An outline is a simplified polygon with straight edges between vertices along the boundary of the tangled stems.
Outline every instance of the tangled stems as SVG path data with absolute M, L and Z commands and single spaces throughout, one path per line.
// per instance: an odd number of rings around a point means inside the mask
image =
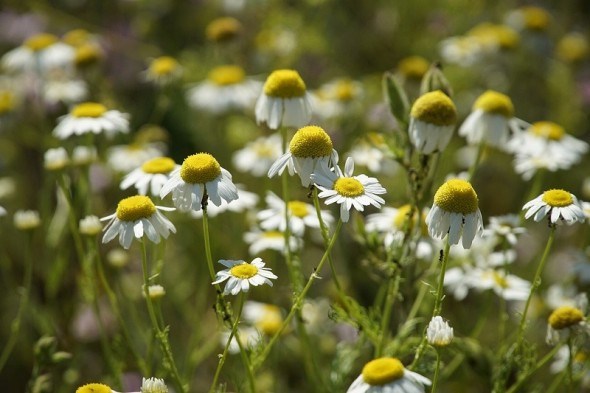
M 511 388 L 506 391 L 506 393 L 514 393 L 518 391 L 530 377 L 531 375 L 542 367 L 550 360 L 551 360 L 558 351 L 563 344 L 563 342 L 557 345 L 550 351 L 541 359 L 537 363 L 529 372 L 529 373 L 520 378 Z
M 259 368 L 264 362 L 278 338 L 289 324 L 302 305 L 306 295 L 315 280 L 319 278 L 318 274 L 322 269 L 335 243 L 342 226 L 342 220 L 339 219 L 329 244 L 318 265 L 310 276 L 305 286 L 295 300 L 289 313 L 278 330 L 267 344 L 261 354 L 257 357 L 253 367 L 255 369 Z

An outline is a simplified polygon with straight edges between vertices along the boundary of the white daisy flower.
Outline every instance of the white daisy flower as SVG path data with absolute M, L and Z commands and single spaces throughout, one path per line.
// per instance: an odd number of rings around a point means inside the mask
M 60 117 L 59 122 L 52 133 L 59 139 L 66 139 L 73 135 L 83 135 L 89 133 L 97 134 L 104 133 L 109 137 L 111 137 L 118 133 L 129 133 L 129 116 L 116 110 L 108 110 L 103 104 L 92 102 L 87 102 L 74 106 L 67 115 Z
M 235 152 L 232 158 L 233 163 L 235 168 L 241 172 L 247 172 L 255 176 L 265 176 L 273 163 L 282 155 L 281 136 L 276 133 L 267 137 L 261 137 L 251 142 L 247 143 L 245 147 Z
M 434 316 L 431 320 L 428 325 L 426 334 L 428 343 L 436 347 L 442 347 L 446 346 L 450 344 L 454 337 L 454 331 L 452 327 L 450 327 L 449 323 L 440 316 Z
M 42 33 L 28 38 L 22 45 L 4 54 L 1 60 L 3 68 L 9 72 L 15 73 L 24 72 L 38 72 L 45 73 L 53 69 L 60 68 L 67 68 L 73 65 L 75 54 L 74 48 L 59 41 L 59 38 L 51 34 L 46 33 Z
M 261 340 L 262 336 L 259 330 L 253 327 L 249 326 L 238 326 L 238 333 L 240 341 L 239 345 L 235 335 L 233 336 L 229 345 L 228 352 L 231 354 L 239 354 L 241 350 L 240 345 L 241 344 L 243 347 L 250 348 L 256 346 Z M 228 329 L 220 333 L 220 342 L 223 347 L 226 345 L 231 333 Z
M 171 192 L 173 201 L 176 207 L 181 211 L 200 210 L 205 196 L 216 206 L 220 206 L 223 200 L 230 202 L 238 198 L 237 187 L 233 184 L 231 174 L 225 169 L 221 167 L 216 159 L 211 155 L 207 153 L 197 153 L 186 158 L 181 166 L 172 172 L 168 181 L 162 188 L 159 196 L 163 198 Z
M 507 215 L 491 217 L 490 216 L 488 226 L 484 231 L 483 236 L 493 236 L 498 238 L 501 240 L 505 239 L 510 245 L 515 246 L 518 240 L 516 236 L 526 233 L 526 228 L 520 226 L 520 218 L 516 215 L 511 214 Z
M 265 199 L 269 208 L 261 211 L 257 213 L 257 218 L 260 222 L 260 227 L 264 230 L 268 231 L 277 230 L 283 233 L 286 229 L 285 210 L 287 205 L 289 217 L 289 227 L 292 234 L 299 237 L 303 236 L 306 227 L 315 228 L 321 228 L 314 205 L 295 200 L 290 201 L 285 205 L 284 201 L 269 190 Z M 321 211 L 322 219 L 326 225 L 330 225 L 333 221 L 332 215 L 326 211 Z
M 80 79 L 76 79 L 67 74 L 57 76 L 51 75 L 44 83 L 42 92 L 44 101 L 49 105 L 55 105 L 61 102 L 67 105 L 69 105 L 83 101 L 88 96 L 88 88 L 86 82 Z
M 496 295 L 506 300 L 513 301 L 526 301 L 530 293 L 532 283 L 517 276 L 507 273 L 500 269 L 494 269 L 490 268 L 486 269 L 475 268 L 470 273 L 469 279 L 472 288 L 482 291 L 492 289 Z
M 355 380 L 348 389 L 346 393 L 425 393 L 425 386 L 431 385 L 431 381 L 423 376 L 405 368 L 399 359 L 390 357 L 384 357 L 370 361 L 364 366 L 361 374 Z
M 418 98 L 413 105 L 410 114 L 409 137 L 411 142 L 418 151 L 424 154 L 431 154 L 431 153 L 444 150 L 448 144 L 452 136 L 457 119 L 457 114 L 455 106 L 451 99 L 441 91 L 436 91 L 427 93 Z
M 523 206 L 522 210 L 526 210 L 525 219 L 532 217 L 535 221 L 539 222 L 547 215 L 551 224 L 564 224 L 571 225 L 577 222 L 584 222 L 585 218 L 582 208 L 576 196 L 564 190 L 558 189 L 552 189 L 545 192 L 534 199 L 528 202 Z
M 111 168 L 117 172 L 128 173 L 140 166 L 148 160 L 159 157 L 165 154 L 165 150 L 159 143 L 134 143 L 126 145 L 117 145 L 108 149 L 107 154 L 107 162 Z
M 472 66 L 480 61 L 486 53 L 485 49 L 480 40 L 475 37 L 467 36 L 455 36 L 442 40 L 439 44 L 439 48 L 440 54 L 445 63 L 454 64 L 464 67 Z
M 514 117 L 514 108 L 511 99 L 506 95 L 492 90 L 488 90 L 478 97 L 473 106 L 471 114 L 467 117 L 459 129 L 458 134 L 465 137 L 469 144 L 476 145 L 483 141 L 490 145 L 501 148 L 505 148 L 508 143 L 510 135 L 520 132 L 519 124 L 523 122 Z
M 79 233 L 85 235 L 90 236 L 94 236 L 99 234 L 102 229 L 102 225 L 99 218 L 93 215 L 89 215 L 79 220 Z
M 377 146 L 362 140 L 353 145 L 352 149 L 348 152 L 348 156 L 352 157 L 357 165 L 361 165 L 364 166 L 374 173 L 384 173 L 390 175 L 396 172 L 397 166 L 396 162 L 391 159 L 386 152 L 386 145 L 381 144 Z
M 65 148 L 61 147 L 49 149 L 44 153 L 44 168 L 50 171 L 57 171 L 65 168 L 70 162 L 68 154 Z
M 152 378 L 145 379 L 147 378 L 142 378 L 141 393 L 167 393 L 169 392 L 168 388 L 163 379 L 156 378 Z
M 254 229 L 244 234 L 244 241 L 250 245 L 249 252 L 252 255 L 257 255 L 266 250 L 274 250 L 284 254 L 286 251 L 286 245 L 284 233 L 277 231 L 261 231 L 257 229 Z M 303 242 L 301 239 L 291 235 L 289 242 L 289 249 L 294 252 L 302 248 Z
M 232 65 L 227 65 L 214 68 L 209 72 L 208 79 L 196 85 L 188 90 L 187 95 L 188 103 L 195 108 L 204 110 L 214 114 L 218 114 L 233 110 L 251 110 L 262 88 L 262 83 L 257 81 L 246 78 L 244 70 L 238 66 Z
M 144 71 L 143 76 L 145 80 L 160 86 L 164 86 L 172 83 L 180 79 L 183 73 L 183 69 L 176 59 L 169 56 L 163 56 L 152 59 L 146 71 Z
M 274 335 L 281 327 L 283 322 L 283 318 L 281 310 L 278 306 L 271 304 L 264 303 L 253 301 L 246 301 L 243 308 L 242 317 L 243 321 L 252 325 L 258 330 L 268 336 Z
M 25 231 L 34 229 L 40 226 L 41 222 L 40 216 L 38 211 L 34 210 L 19 210 L 15 212 L 13 217 L 14 225 L 17 229 Z
M 306 90 L 305 84 L 297 71 L 285 69 L 273 71 L 268 77 L 264 85 L 262 93 L 257 100 L 255 110 L 256 120 L 258 124 L 264 123 L 271 129 L 275 130 L 281 127 L 301 127 L 309 123 L 311 119 L 312 110 L 309 95 Z
M 270 268 L 264 268 L 265 264 L 261 258 L 255 258 L 252 262 L 248 263 L 242 260 L 219 260 L 220 263 L 228 268 L 216 273 L 216 279 L 212 284 L 219 284 L 227 280 L 224 290 L 224 294 L 229 294 L 236 295 L 240 292 L 248 292 L 251 286 L 259 286 L 265 284 L 273 286 L 271 279 L 279 278 L 272 272 Z
M 137 168 L 125 176 L 121 182 L 120 187 L 123 190 L 127 189 L 134 185 L 140 195 L 147 195 L 149 189 L 151 196 L 159 196 L 162 186 L 168 181 L 170 173 L 175 169 L 180 167 L 171 158 L 165 157 L 157 157 L 143 163 L 141 167 Z
M 321 172 L 316 172 L 312 174 L 312 179 L 321 192 L 317 195 L 321 198 L 326 198 L 326 205 L 336 203 L 340 205 L 340 216 L 343 222 L 349 221 L 349 210 L 353 207 L 359 211 L 364 211 L 364 206 L 372 205 L 379 208 L 386 202 L 379 195 L 387 193 L 376 178 L 370 177 L 364 175 L 353 176 L 354 166 L 354 160 L 350 157 L 346 160 L 344 173 L 338 166 L 334 166 L 335 172 L 328 171 L 324 168 L 320 167 Z
M 363 94 L 362 84 L 360 82 L 351 80 L 346 78 L 342 78 L 331 81 L 321 86 L 314 92 L 310 96 L 312 107 L 315 115 L 322 119 L 330 119 L 338 117 L 356 109 L 360 109 L 360 105 L 354 106 L 355 104 L 359 104 Z
M 146 235 L 148 239 L 155 243 L 159 243 L 161 237 L 168 238 L 170 232 L 176 233 L 176 227 L 158 210 L 171 211 L 175 209 L 155 205 L 149 197 L 136 195 L 126 198 L 120 201 L 114 214 L 101 218 L 101 221 L 109 221 L 104 230 L 103 243 L 109 242 L 117 236 L 119 236 L 119 242 L 125 249 L 129 249 L 133 238 L 141 239 Z
M 557 308 L 549 315 L 547 328 L 546 341 L 548 344 L 553 345 L 572 334 L 579 334 L 584 333 L 590 336 L 590 326 L 587 322 L 584 312 L 587 306 L 587 298 L 584 297 L 584 300 L 579 305 L 573 306 L 565 305 Z

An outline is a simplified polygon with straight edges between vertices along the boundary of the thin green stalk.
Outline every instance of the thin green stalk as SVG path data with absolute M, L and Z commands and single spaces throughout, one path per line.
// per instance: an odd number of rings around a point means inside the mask
M 440 366 L 440 353 L 439 349 L 435 346 L 436 355 L 436 359 L 434 375 L 432 381 L 432 388 L 430 392 L 431 393 L 435 393 L 438 381 Z
M 379 343 L 375 350 L 375 358 L 379 358 L 383 353 L 385 347 L 385 343 L 388 336 L 389 322 L 390 324 L 392 310 L 395 299 L 395 295 L 398 291 L 401 278 L 401 273 L 398 268 L 394 270 L 393 277 L 388 277 L 385 299 L 381 322 Z
M 544 169 L 539 169 L 535 174 L 533 178 L 533 182 L 529 191 L 529 192 L 523 202 L 523 204 L 529 201 L 538 196 L 541 190 L 545 173 Z M 525 221 L 524 217 L 526 212 L 523 210 L 520 214 L 520 218 L 521 224 Z
M 78 227 L 78 223 L 73 199 L 68 189 L 65 174 L 61 174 L 63 175 L 58 178 L 58 183 L 65 197 L 69 207 L 68 220 L 71 234 L 74 240 L 75 247 L 77 254 L 78 258 L 80 261 L 84 260 L 84 251 L 81 238 Z
M 204 245 L 205 249 L 206 258 L 209 272 L 212 282 L 215 281 L 216 274 L 215 273 L 212 256 L 211 250 L 209 229 L 208 222 L 208 216 L 206 207 L 207 195 L 205 194 L 203 198 L 204 201 L 202 210 L 203 210 L 202 220 L 203 226 Z M 219 290 L 219 286 L 216 286 L 218 290 Z
M 474 175 L 478 167 L 486 147 L 486 141 L 482 139 L 483 140 L 479 142 L 477 154 L 475 160 L 472 164 L 469 170 L 468 175 L 468 181 L 472 181 Z
M 536 290 L 540 285 L 541 281 L 541 276 L 550 251 L 554 240 L 556 227 L 555 225 L 552 225 L 550 231 L 549 237 L 544 251 L 540 262 L 537 268 L 531 287 L 531 289 L 524 308 L 518 330 L 518 337 L 517 341 L 519 345 L 522 343 L 526 323 L 526 319 L 529 307 L 534 294 Z
M 550 351 L 540 360 L 537 363 L 529 372 L 528 374 L 520 378 L 510 389 L 505 392 L 507 393 L 514 393 L 518 391 L 528 380 L 532 375 L 534 373 L 546 364 L 550 360 L 551 360 L 560 348 L 562 344 L 557 345 Z
M 570 334 L 567 339 L 567 345 L 569 354 L 568 355 L 568 359 L 567 366 L 565 372 L 567 375 L 567 383 L 569 391 L 573 391 L 574 384 L 573 371 L 573 365 L 574 355 L 575 357 L 572 339 L 572 335 Z

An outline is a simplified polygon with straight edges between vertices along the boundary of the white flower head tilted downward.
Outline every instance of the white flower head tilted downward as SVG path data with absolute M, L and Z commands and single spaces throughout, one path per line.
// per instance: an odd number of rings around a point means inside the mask
M 523 206 L 523 210 L 527 210 L 525 217 L 526 219 L 533 217 L 534 221 L 540 221 L 547 215 L 551 224 L 560 224 L 565 223 L 570 226 L 576 222 L 584 222 L 585 216 L 581 206 L 576 196 L 564 190 L 558 189 L 552 189 L 545 192 L 534 199 L 528 202 Z
M 114 214 L 102 218 L 101 221 L 110 220 L 104 229 L 103 243 L 109 242 L 118 235 L 120 244 L 128 250 L 134 237 L 138 239 L 143 238 L 146 234 L 148 239 L 155 243 L 159 243 L 161 237 L 166 239 L 171 232 L 175 233 L 177 228 L 158 210 L 171 211 L 175 209 L 155 205 L 148 196 L 135 195 L 124 199 L 120 201 Z
M 405 368 L 399 359 L 391 357 L 382 357 L 368 362 L 363 368 L 362 372 L 352 384 L 347 391 L 347 393 L 425 393 L 425 386 L 431 385 L 431 381 L 420 374 L 411 371 Z
M 481 237 L 483 230 L 483 219 L 478 206 L 478 197 L 470 183 L 464 180 L 458 179 L 451 179 L 444 183 L 436 192 L 434 198 L 434 203 L 426 218 L 426 221 L 430 235 L 434 238 L 442 239 L 448 235 L 449 244 L 453 245 L 458 244 L 459 240 L 462 239 L 462 246 L 466 249 L 470 248 L 474 238 L 478 233 Z
M 107 137 L 111 137 L 118 133 L 129 133 L 129 115 L 115 110 L 109 110 L 103 104 L 92 102 L 86 102 L 74 106 L 67 115 L 61 117 L 53 132 L 56 137 L 60 139 L 66 139 L 73 135 L 82 135 L 90 133 L 96 134 L 105 133 Z
M 303 80 L 296 70 L 282 69 L 271 72 L 264 85 L 262 94 L 259 97 L 255 109 L 256 120 L 258 124 L 264 123 L 271 129 L 275 130 L 281 127 L 301 127 L 309 123 L 312 113 L 309 94 L 306 90 L 306 86 Z
M 435 152 L 444 150 L 448 144 L 452 136 L 457 119 L 457 114 L 455 105 L 449 97 L 441 91 L 437 90 L 423 95 L 416 100 L 412 107 L 410 115 L 409 136 L 410 140 L 416 149 L 424 154 L 430 154 Z
M 359 211 L 364 211 L 364 206 L 372 205 L 379 208 L 386 202 L 379 195 L 387 193 L 376 178 L 370 177 L 363 174 L 357 176 L 353 176 L 354 168 L 354 161 L 350 157 L 346 160 L 344 173 L 338 166 L 334 166 L 334 171 L 330 171 L 323 168 L 313 174 L 312 179 L 321 192 L 317 195 L 321 198 L 326 198 L 325 203 L 328 205 L 334 203 L 340 204 L 340 215 L 343 222 L 349 221 L 349 210 L 353 207 Z
M 165 157 L 156 157 L 145 162 L 138 168 L 135 169 L 126 175 L 120 184 L 120 188 L 124 190 L 134 186 L 140 195 L 146 195 L 149 189 L 151 196 L 159 196 L 161 188 L 168 180 L 171 172 L 180 167 L 171 158 Z
M 471 114 L 467 117 L 459 129 L 459 135 L 466 137 L 469 144 L 478 144 L 483 141 L 495 147 L 506 147 L 511 133 L 514 134 L 520 131 L 518 119 L 514 118 L 514 107 L 510 97 L 501 93 L 492 90 L 488 90 L 478 97 L 473 106 Z
M 220 263 L 228 268 L 217 272 L 216 279 L 212 284 L 215 285 L 223 282 L 227 280 L 227 283 L 224 289 L 224 294 L 229 294 L 236 295 L 240 292 L 249 292 L 250 285 L 255 286 L 266 284 L 273 286 L 271 279 L 279 278 L 272 272 L 270 268 L 264 268 L 265 264 L 261 258 L 255 258 L 250 264 L 242 260 L 219 260 Z
M 298 173 L 304 187 L 310 186 L 311 178 L 311 174 L 321 166 L 327 171 L 333 166 L 337 164 L 338 158 L 338 154 L 334 148 L 330 137 L 323 128 L 316 126 L 306 126 L 299 129 L 294 135 L 289 144 L 289 150 L 273 163 L 268 172 L 268 176 L 272 178 L 277 174 L 281 175 L 285 168 L 288 168 L 290 174 Z
M 181 166 L 172 172 L 168 181 L 162 188 L 160 192 L 160 197 L 163 198 L 171 192 L 174 204 L 180 211 L 188 211 L 190 210 L 199 211 L 205 194 L 210 201 L 217 206 L 221 205 L 222 199 L 229 203 L 238 198 L 238 194 L 237 187 L 233 184 L 231 174 L 225 169 L 221 167 L 216 159 L 211 155 L 207 153 L 197 153 L 186 158 Z

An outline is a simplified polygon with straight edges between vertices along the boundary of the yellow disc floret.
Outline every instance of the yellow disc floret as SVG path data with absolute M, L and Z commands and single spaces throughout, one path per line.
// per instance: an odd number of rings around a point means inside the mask
M 410 56 L 402 59 L 398 64 L 397 69 L 401 74 L 407 78 L 419 80 L 425 75 L 428 70 L 430 66 L 429 62 L 425 58 L 418 56 Z
M 457 119 L 457 114 L 455 105 L 449 97 L 438 89 L 437 91 L 427 93 L 418 98 L 413 105 L 411 111 L 411 116 L 416 119 L 432 124 L 440 126 L 447 126 L 455 124 Z
M 29 38 L 24 42 L 24 46 L 35 52 L 43 50 L 59 41 L 58 38 L 54 35 L 46 33 L 42 33 L 33 36 Z
M 561 140 L 566 133 L 563 127 L 553 122 L 549 121 L 540 121 L 532 124 L 529 130 L 535 135 L 544 137 L 550 140 Z
M 141 168 L 143 172 L 151 174 L 166 174 L 170 172 L 174 169 L 176 164 L 171 158 L 165 157 L 159 157 L 150 160 L 144 163 Z
M 584 316 L 581 310 L 577 308 L 570 306 L 562 306 L 553 311 L 549 317 L 548 321 L 551 327 L 556 330 L 559 330 L 573 326 L 578 324 L 584 320 Z
M 293 156 L 303 158 L 313 158 L 330 156 L 332 154 L 333 146 L 330 136 L 320 127 L 316 126 L 307 126 L 299 129 L 294 135 L 290 142 L 289 149 Z
M 520 8 L 524 18 L 524 24 L 527 29 L 541 31 L 546 30 L 549 25 L 550 21 L 550 14 L 544 9 L 538 7 L 532 6 L 528 6 Z
M 478 208 L 478 198 L 475 191 L 469 182 L 459 179 L 451 179 L 443 184 L 437 191 L 434 197 L 434 204 L 447 212 L 456 213 L 468 214 L 476 212 Z
M 87 103 L 82 103 L 75 106 L 71 111 L 71 115 L 77 118 L 81 118 L 85 117 L 96 118 L 101 117 L 106 111 L 107 113 L 107 108 L 103 105 L 99 103 L 89 102 L 85 102 Z
M 74 47 L 78 47 L 88 42 L 91 38 L 91 34 L 87 30 L 83 29 L 75 29 L 67 32 L 62 38 L 63 42 L 69 45 Z
M 335 90 L 335 95 L 338 100 L 343 102 L 350 101 L 355 97 L 356 93 L 355 85 L 352 81 L 347 79 L 344 79 L 337 82 Z
M 173 57 L 167 56 L 162 56 L 153 60 L 150 65 L 149 71 L 155 75 L 160 76 L 166 76 L 171 74 L 175 72 L 178 68 L 179 64 Z
M 206 35 L 209 40 L 216 42 L 221 42 L 230 40 L 239 34 L 242 28 L 241 23 L 236 19 L 232 17 L 221 17 L 223 18 L 218 18 L 209 23 L 206 28 Z
M 122 199 L 117 206 L 116 215 L 119 220 L 124 221 L 131 222 L 150 217 L 156 212 L 156 207 L 149 197 L 137 195 Z
M 553 189 L 544 192 L 542 198 L 543 201 L 552 207 L 563 207 L 572 205 L 574 202 L 572 197 L 570 193 L 564 190 L 560 189 Z
M 15 107 L 15 102 L 14 95 L 12 92 L 8 91 L 0 91 L 0 115 L 11 112 Z
M 189 156 L 185 159 L 181 167 L 180 174 L 181 178 L 187 183 L 196 184 L 204 184 L 215 179 L 221 175 L 221 168 L 217 160 L 211 155 L 207 153 L 200 153 Z
M 370 361 L 363 367 L 362 374 L 363 380 L 368 384 L 374 386 L 379 386 L 387 384 L 403 377 L 404 373 L 404 367 L 400 360 L 396 358 L 383 357 Z
M 102 56 L 102 51 L 99 46 L 94 43 L 88 42 L 76 48 L 74 61 L 77 66 L 80 67 L 86 66 L 94 63 L 100 60 Z
M 342 196 L 354 198 L 364 194 L 364 187 L 360 181 L 352 177 L 339 177 L 335 182 L 333 187 L 336 192 Z
M 303 202 L 299 201 L 291 201 L 288 203 L 288 207 L 289 211 L 293 216 L 301 218 L 306 217 L 308 214 L 308 209 L 307 205 Z
M 512 102 L 510 98 L 506 95 L 492 90 L 488 90 L 478 97 L 473 106 L 473 110 L 481 110 L 487 113 L 498 114 L 503 116 L 507 118 L 512 118 L 514 114 L 514 107 Z
M 264 85 L 264 93 L 268 96 L 280 98 L 291 98 L 304 96 L 306 92 L 306 86 L 303 80 L 297 71 L 286 69 L 278 70 L 272 72 L 267 79 Z
M 208 73 L 208 79 L 217 85 L 223 86 L 235 84 L 239 83 L 243 81 L 245 77 L 245 72 L 241 67 L 233 65 L 217 66 Z
M 230 270 L 231 275 L 240 279 L 248 279 L 254 277 L 258 272 L 258 268 L 255 266 L 245 262 L 238 265 L 233 266 Z
M 566 62 L 577 62 L 587 57 L 589 53 L 589 45 L 585 36 L 579 33 L 572 33 L 563 37 L 558 43 L 556 50 L 557 57 Z
M 78 388 L 75 393 L 111 393 L 112 391 L 110 387 L 106 385 L 97 383 L 90 383 L 92 384 L 87 384 Z

